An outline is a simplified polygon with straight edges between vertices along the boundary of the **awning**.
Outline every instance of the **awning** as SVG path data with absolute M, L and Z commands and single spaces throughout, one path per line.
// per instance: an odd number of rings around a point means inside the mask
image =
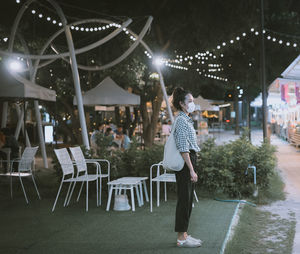
M 0 98 L 15 99 L 33 99 L 49 101 L 56 101 L 56 92 L 54 91 L 38 85 L 24 78 L 17 74 L 13 74 L 6 70 L 0 67 Z
M 300 54 L 285 70 L 281 75 L 283 77 L 289 79 L 300 79 Z
M 127 106 L 140 105 L 140 96 L 130 93 L 117 85 L 110 77 L 106 77 L 101 83 L 94 88 L 86 92 L 82 95 L 83 103 L 84 105 L 89 106 L 103 105 L 110 106 L 116 106 L 120 105 Z M 77 105 L 77 100 L 74 95 L 73 101 L 73 105 Z

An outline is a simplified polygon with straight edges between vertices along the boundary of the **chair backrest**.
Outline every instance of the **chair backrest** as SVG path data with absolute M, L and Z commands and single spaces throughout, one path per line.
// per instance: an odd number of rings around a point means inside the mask
M 76 165 L 78 172 L 87 172 L 87 164 L 86 164 L 84 155 L 80 147 L 78 146 L 76 147 L 71 147 L 69 148 L 74 159 L 76 163 Z
M 23 153 L 19 162 L 18 169 L 20 171 L 27 171 L 31 170 L 31 169 L 35 155 L 38 149 L 38 145 L 37 147 L 26 147 Z
M 62 169 L 63 173 L 63 175 L 73 174 L 74 172 L 74 167 L 72 161 L 68 152 L 66 148 L 62 148 L 60 149 L 54 149 L 54 151 L 57 157 Z

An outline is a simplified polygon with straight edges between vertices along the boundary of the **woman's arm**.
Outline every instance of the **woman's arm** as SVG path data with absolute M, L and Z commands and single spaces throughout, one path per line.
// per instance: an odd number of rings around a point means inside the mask
M 190 171 L 191 179 L 192 182 L 196 182 L 198 181 L 198 177 L 194 170 L 193 166 L 191 162 L 189 152 L 181 152 L 181 155 L 183 158 Z

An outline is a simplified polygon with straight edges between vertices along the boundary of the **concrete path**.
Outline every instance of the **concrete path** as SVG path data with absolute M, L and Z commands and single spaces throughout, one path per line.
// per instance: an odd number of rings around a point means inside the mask
M 282 171 L 282 175 L 284 179 L 286 184 L 285 189 L 288 194 L 285 203 L 286 208 L 292 210 L 295 214 L 297 223 L 296 226 L 296 232 L 294 240 L 293 254 L 300 254 L 300 150 L 294 147 L 288 143 L 276 137 L 272 137 L 272 144 L 277 145 L 277 153 L 276 153 L 278 161 L 278 168 Z
M 277 147 L 277 151 L 276 154 L 278 162 L 278 167 L 284 180 L 285 184 L 285 191 L 287 192 L 287 196 L 286 200 L 277 202 L 268 207 L 272 210 L 282 214 L 283 217 L 287 217 L 283 214 L 288 212 L 286 211 L 291 211 L 295 213 L 295 217 L 297 222 L 296 227 L 296 232 L 294 240 L 293 250 L 293 254 L 300 254 L 300 150 L 291 145 L 287 142 L 274 135 L 271 138 L 271 143 Z M 216 143 L 219 144 L 225 143 L 238 138 L 233 131 L 226 131 L 221 133 L 215 133 L 213 134 L 216 139 Z M 253 145 L 259 145 L 263 139 L 262 130 L 254 130 L 251 134 Z

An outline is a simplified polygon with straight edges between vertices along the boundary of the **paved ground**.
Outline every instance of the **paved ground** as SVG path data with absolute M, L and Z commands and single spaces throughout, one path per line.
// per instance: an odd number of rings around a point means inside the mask
M 287 213 L 291 212 L 295 213 L 295 216 L 297 221 L 296 228 L 296 232 L 293 249 L 293 254 L 300 254 L 300 150 L 291 145 L 287 142 L 274 135 L 271 138 L 271 143 L 277 147 L 276 155 L 278 160 L 278 167 L 285 182 L 285 190 L 287 193 L 287 199 L 284 201 L 280 201 L 275 203 L 270 206 L 264 208 L 266 209 L 279 214 L 284 218 L 287 218 Z M 213 133 L 212 135 L 216 138 L 216 142 L 219 144 L 233 140 L 237 139 L 239 137 L 232 131 L 227 131 L 219 133 Z M 254 130 L 251 134 L 253 144 L 258 145 L 262 142 L 263 138 L 262 131 L 260 130 Z

